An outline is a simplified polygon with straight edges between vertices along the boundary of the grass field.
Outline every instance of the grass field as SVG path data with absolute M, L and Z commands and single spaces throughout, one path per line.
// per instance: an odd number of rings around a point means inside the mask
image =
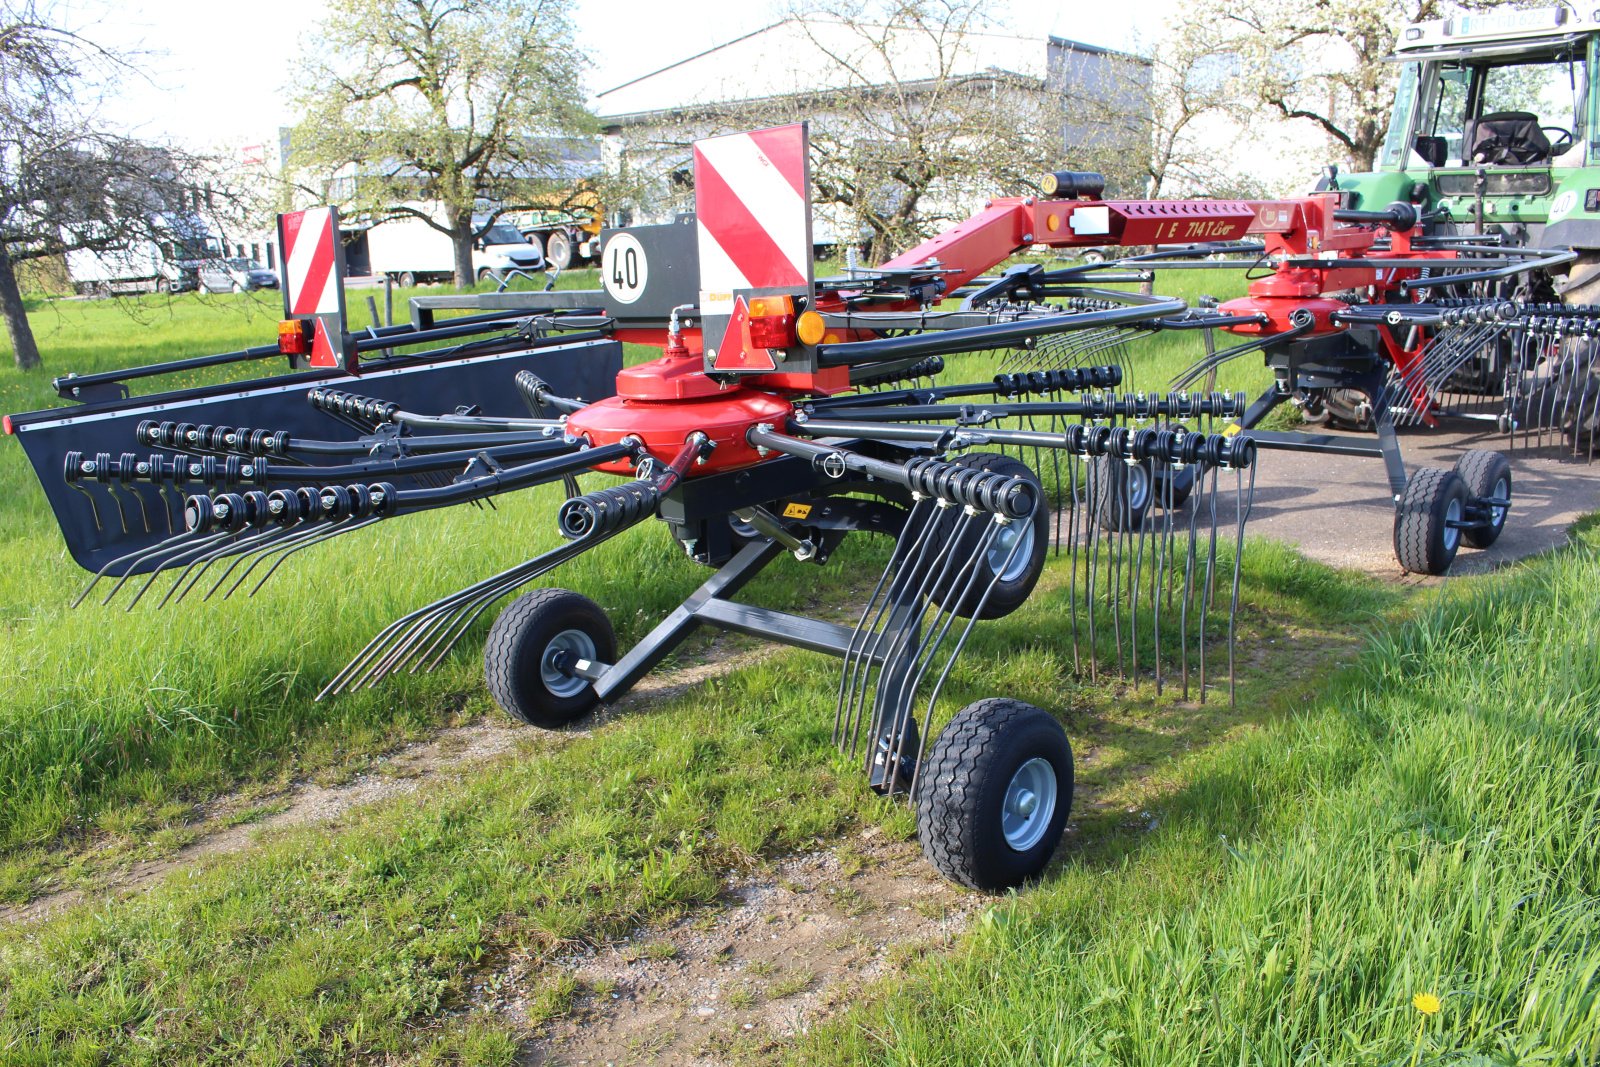
M 1062 714 L 1080 754 L 1081 806 L 1070 846 L 1041 887 L 993 907 L 960 949 L 899 973 L 795 1053 L 803 1061 L 925 1063 L 1413 1062 L 1438 1063 L 1591 1063 L 1600 1031 L 1600 795 L 1593 710 L 1600 697 L 1592 591 L 1600 574 L 1600 536 L 1590 531 L 1577 548 L 1509 574 L 1411 593 L 1309 563 L 1283 547 L 1255 542 L 1245 556 L 1240 703 L 1200 706 L 1076 674 L 1054 635 L 1068 603 L 1062 566 L 1054 563 L 1023 610 L 977 631 L 944 705 L 1003 692 Z M 828 742 L 835 664 L 790 650 L 585 736 L 530 734 L 523 752 L 466 781 L 387 805 L 349 826 L 299 831 L 125 901 L 79 907 L 33 927 L 0 931 L 0 1062 L 510 1063 L 521 1035 L 504 1018 L 474 1010 L 473 991 L 515 956 L 538 964 L 532 1015 L 560 1013 L 575 989 L 553 961 L 562 949 L 704 907 L 720 894 L 723 876 L 870 824 L 899 839 L 914 833 L 906 810 L 876 799 Z M 177 849 L 201 809 L 225 790 L 266 791 L 305 774 L 339 774 L 409 737 L 493 711 L 482 691 L 475 642 L 431 676 L 404 676 L 375 692 L 315 705 L 309 697 L 373 631 L 416 605 L 554 544 L 555 489 L 504 497 L 498 514 L 460 509 L 380 525 L 301 561 L 254 600 L 160 614 L 65 608 L 83 576 L 70 562 L 18 448 L 0 445 L 0 622 L 9 652 L 0 674 L 11 700 L 0 716 L 0 899 L 22 900 L 104 865 Z M 37 309 L 48 376 L 260 343 L 276 321 L 276 297 L 223 297 L 51 304 Z M 551 576 L 605 604 L 624 643 L 636 637 L 703 577 L 652 523 Z M 800 565 L 778 568 L 748 595 L 759 602 L 830 611 L 881 564 L 883 546 L 864 541 L 836 557 L 825 580 Z M 1137 383 L 1152 389 L 1199 352 L 1193 336 L 1142 345 Z M 0 370 L 0 411 L 46 406 L 53 397 L 45 377 Z M 1253 357 L 1225 370 L 1222 388 L 1259 385 L 1263 371 Z M 1228 275 L 1183 278 L 1182 291 L 1230 296 Z M 1417 991 L 1444 999 L 1436 1017 L 1409 1007 Z M 1159 812 L 1158 826 L 1128 825 L 1127 809 Z

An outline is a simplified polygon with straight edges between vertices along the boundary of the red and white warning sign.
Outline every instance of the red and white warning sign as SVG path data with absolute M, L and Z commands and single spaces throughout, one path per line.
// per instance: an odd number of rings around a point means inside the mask
M 278 215 L 278 230 L 285 318 L 315 320 L 309 364 L 314 367 L 341 367 L 355 374 L 360 364 L 353 345 L 344 333 L 345 307 L 343 286 L 345 271 L 337 208 L 323 207 Z
M 286 313 L 291 316 L 337 313 L 342 295 L 335 265 L 339 250 L 336 208 L 323 207 L 280 215 L 280 240 Z
M 775 128 L 716 137 L 694 143 L 695 186 L 702 315 L 710 316 L 732 315 L 735 290 L 785 290 L 808 291 L 812 280 L 808 140 L 804 123 Z

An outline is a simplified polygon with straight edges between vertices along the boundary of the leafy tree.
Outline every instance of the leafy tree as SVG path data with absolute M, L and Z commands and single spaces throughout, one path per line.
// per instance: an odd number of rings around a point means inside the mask
M 1349 165 L 1359 171 L 1372 170 L 1385 136 L 1399 73 L 1397 65 L 1383 61 L 1393 53 L 1398 35 L 1406 23 L 1443 17 L 1452 11 L 1494 6 L 1502 0 L 1471 0 L 1454 4 L 1441 0 L 1202 0 L 1196 13 L 1223 30 L 1221 47 L 1236 56 L 1237 72 L 1232 81 L 1241 99 L 1285 118 L 1314 124 L 1343 152 Z
M 53 12 L 32 3 L 0 0 L 0 305 L 18 368 L 31 369 L 43 363 L 27 318 L 17 279 L 19 265 L 81 251 L 114 255 L 144 241 L 171 239 L 170 214 L 192 212 L 215 179 L 208 160 L 121 134 L 100 119 L 96 106 L 130 68 L 127 61 L 63 24 Z
M 298 100 L 303 119 L 292 133 L 290 164 L 304 189 L 379 221 L 404 216 L 419 217 L 454 240 L 456 285 L 472 284 L 472 245 L 502 213 L 534 207 L 570 178 L 571 135 L 591 130 L 579 83 L 581 58 L 572 38 L 569 0 L 333 0 L 329 16 L 312 37 L 305 63 L 307 89 Z M 486 208 L 487 222 L 474 226 L 474 212 Z

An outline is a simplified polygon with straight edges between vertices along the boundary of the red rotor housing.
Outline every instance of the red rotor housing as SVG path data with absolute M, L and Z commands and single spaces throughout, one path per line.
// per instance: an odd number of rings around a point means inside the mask
M 704 374 L 702 358 L 680 344 L 670 345 L 663 357 L 618 373 L 617 395 L 588 405 L 568 417 L 567 432 L 587 437 L 593 445 L 615 444 L 631 436 L 640 440 L 652 455 L 664 459 L 675 455 L 694 432 L 705 433 L 717 447 L 686 474 L 691 477 L 751 466 L 763 459 L 745 439 L 750 428 L 765 422 L 781 427 L 793 411 L 792 403 L 782 396 L 737 385 L 724 386 Z M 626 460 L 597 465 L 594 469 L 628 476 L 634 472 Z

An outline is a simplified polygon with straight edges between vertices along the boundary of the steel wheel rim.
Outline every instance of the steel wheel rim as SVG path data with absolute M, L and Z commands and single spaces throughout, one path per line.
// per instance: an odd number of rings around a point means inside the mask
M 1052 820 L 1057 801 L 1058 787 L 1055 770 L 1047 759 L 1036 757 L 1027 761 L 1014 773 L 1006 790 L 1001 813 L 1002 831 L 1007 845 L 1015 851 L 1024 852 L 1036 846 L 1043 838 Z
M 1443 541 L 1444 548 L 1448 551 L 1456 548 L 1460 538 L 1460 529 L 1452 524 L 1460 522 L 1463 513 L 1462 504 L 1459 499 L 1452 499 L 1447 506 L 1444 518 Z
M 1494 505 L 1491 509 L 1491 525 L 1497 529 L 1503 525 L 1506 517 L 1507 508 Z M 1494 497 L 1498 499 L 1508 499 L 1510 490 L 1508 480 L 1502 476 L 1495 484 L 1493 491 Z
M 567 653 L 569 661 L 575 659 L 595 660 L 596 656 L 596 647 L 592 638 L 586 633 L 577 629 L 568 629 L 557 634 L 548 642 L 541 656 L 540 665 L 541 680 L 547 690 L 557 697 L 566 698 L 577 696 L 589 685 L 587 680 L 561 670 L 556 663 L 559 654 Z
M 1148 503 L 1151 485 L 1150 474 L 1142 464 L 1130 464 L 1127 486 L 1129 506 L 1131 511 L 1136 515 L 1144 511 Z
M 992 540 L 985 558 L 990 569 L 997 574 L 1000 581 L 1013 582 L 1024 576 L 1029 568 L 1033 549 L 1034 525 L 1031 518 L 1017 519 L 1001 527 Z

